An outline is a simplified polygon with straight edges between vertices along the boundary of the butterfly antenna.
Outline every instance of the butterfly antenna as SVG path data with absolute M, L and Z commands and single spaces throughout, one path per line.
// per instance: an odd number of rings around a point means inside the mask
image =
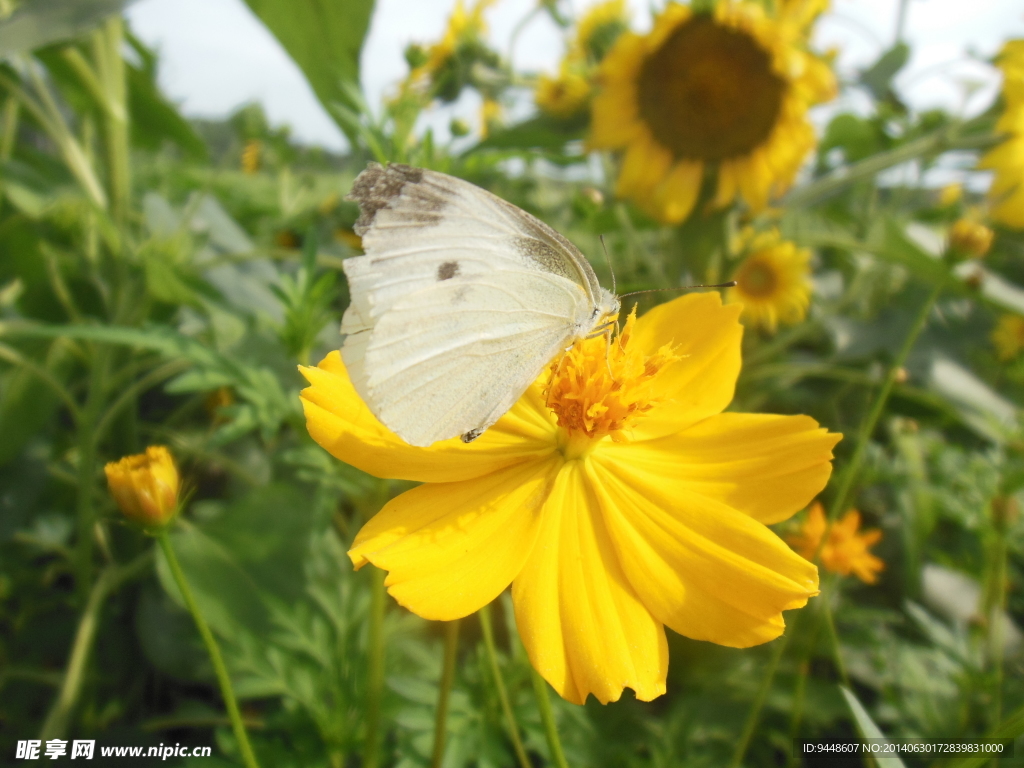
M 612 293 L 616 295 L 616 278 L 612 264 L 605 241 L 604 234 L 600 234 L 599 238 L 604 254 L 609 271 L 611 275 L 612 283 Z
M 676 291 L 684 291 L 698 289 L 716 289 L 733 287 L 737 285 L 736 281 L 728 281 L 728 282 L 717 284 L 704 284 L 685 286 L 674 288 L 651 289 L 629 292 L 621 295 L 619 298 L 624 298 L 628 296 L 657 292 Z

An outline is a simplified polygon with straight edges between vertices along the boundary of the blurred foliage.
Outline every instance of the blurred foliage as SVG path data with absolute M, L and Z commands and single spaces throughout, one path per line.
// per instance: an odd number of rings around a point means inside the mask
M 984 262 L 943 259 L 945 232 L 983 197 L 971 186 L 948 202 L 924 181 L 930 170 L 990 146 L 997 106 L 969 121 L 941 110 L 915 113 L 892 83 L 912 52 L 901 42 L 844 86 L 870 96 L 871 109 L 834 115 L 824 132 L 805 179 L 776 210 L 699 210 L 678 228 L 663 227 L 613 195 L 614 158 L 585 152 L 586 115 L 564 120 L 540 113 L 481 131 L 462 124 L 449 144 L 419 128 L 422 111 L 471 89 L 505 107 L 528 95 L 536 75 L 518 72 L 475 31 L 445 51 L 424 44 L 407 52 L 411 76 L 379 110 L 367 107 L 359 89 L 359 55 L 373 8 L 366 0 L 249 0 L 249 5 L 288 50 L 353 146 L 345 156 L 298 145 L 251 104 L 223 122 L 185 120 L 156 87 L 157 57 L 111 14 L 121 3 L 32 0 L 0 24 L 0 465 L 0 755 L 40 732 L 113 744 L 216 744 L 217 764 L 239 758 L 199 637 L 151 540 L 120 522 L 102 487 L 102 463 L 159 442 L 178 456 L 191 501 L 172 538 L 205 615 L 222 643 L 263 766 L 351 766 L 364 764 L 373 654 L 384 654 L 385 684 L 379 694 L 381 766 L 429 765 L 441 668 L 441 630 L 386 601 L 381 635 L 371 634 L 375 581 L 370 569 L 355 573 L 344 553 L 361 524 L 404 485 L 373 479 L 330 458 L 307 436 L 297 394 L 303 383 L 295 368 L 339 347 L 338 320 L 348 300 L 339 265 L 359 249 L 352 227 L 358 210 L 343 198 L 367 159 L 400 160 L 468 178 L 547 221 L 589 254 L 603 283 L 622 292 L 728 278 L 742 257 L 730 245 L 742 226 L 771 224 L 813 255 L 813 301 L 806 319 L 773 335 L 748 328 L 735 410 L 808 414 L 849 437 L 839 446 L 835 472 L 840 479 L 883 380 L 931 289 L 942 289 L 927 325 L 899 372 L 877 428 L 865 436 L 864 466 L 849 500 L 885 536 L 875 551 L 887 564 L 876 586 L 831 577 L 825 595 L 789 617 L 785 643 L 738 651 L 672 636 L 668 694 L 652 703 L 552 704 L 568 761 L 573 766 L 724 766 L 746 745 L 743 766 L 789 765 L 793 737 L 848 737 L 873 727 L 892 737 L 1020 736 L 1024 694 L 1024 523 L 1018 511 L 1024 476 L 1019 410 L 1024 401 L 1024 358 L 1002 359 L 989 338 L 999 316 L 1024 309 L 1024 233 L 1000 227 Z M 516 760 L 476 616 L 463 621 L 444 766 L 512 766 Z M 494 604 L 499 667 L 524 747 L 536 766 L 551 760 L 507 594 Z M 83 614 L 97 621 L 71 707 L 61 712 L 57 696 Z M 561 3 L 542 3 L 536 12 L 571 27 Z M 785 536 L 800 519 L 776 527 Z

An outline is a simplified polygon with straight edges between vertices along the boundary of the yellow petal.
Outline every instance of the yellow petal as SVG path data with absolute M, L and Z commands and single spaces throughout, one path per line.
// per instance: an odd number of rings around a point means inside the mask
M 723 413 L 708 418 L 680 432 L 654 440 L 630 444 L 602 443 L 600 453 L 611 461 L 628 461 L 631 470 L 649 478 L 649 482 L 666 485 L 673 492 L 697 494 L 732 507 L 765 524 L 780 522 L 805 507 L 827 484 L 831 471 L 832 449 L 843 436 L 820 427 L 811 417 L 762 414 Z
M 680 359 L 659 372 L 656 382 L 658 396 L 665 400 L 644 418 L 629 437 L 639 440 L 671 434 L 725 409 L 732 400 L 741 365 L 740 347 L 743 329 L 737 318 L 742 308 L 736 305 L 722 306 L 719 294 L 714 292 L 688 294 L 656 307 L 638 319 L 631 344 L 640 345 L 649 355 L 668 343 Z
M 579 461 L 565 463 L 543 510 L 543 528 L 529 559 L 512 586 L 518 629 L 535 668 L 567 701 L 582 704 L 590 693 L 603 703 L 618 700 L 624 687 L 633 688 L 640 700 L 649 700 L 664 693 L 669 653 L 662 625 L 651 616 L 625 578 L 591 489 L 586 481 Z
M 704 167 L 702 162 L 682 160 L 676 164 L 655 191 L 653 203 L 659 217 L 662 221 L 672 224 L 680 223 L 688 217 L 696 202 L 701 187 Z
M 562 460 L 553 456 L 546 461 L 532 462 L 470 481 L 428 484 L 412 489 L 392 500 L 360 530 L 348 555 L 357 569 L 368 562 L 390 572 L 384 584 L 397 602 L 423 618 L 434 620 L 452 620 L 471 614 L 497 597 L 516 577 L 530 553 L 539 528 L 540 511 Z
M 672 163 L 672 154 L 658 143 L 646 130 L 643 136 L 638 136 L 627 148 L 616 187 L 616 194 L 621 197 L 644 197 L 663 180 Z
M 808 598 L 818 592 L 817 568 L 794 552 L 766 526 L 725 505 L 688 491 L 681 491 L 667 478 L 660 477 L 609 454 L 594 455 L 590 463 L 589 473 L 623 569 L 645 605 L 657 619 L 685 636 L 733 647 L 746 647 L 775 639 L 785 630 L 781 611 L 804 606 Z
M 336 458 L 377 477 L 429 482 L 449 482 L 468 479 L 491 473 L 516 463 L 550 453 L 556 432 L 537 397 L 525 397 L 496 424 L 473 443 L 465 444 L 455 438 L 424 448 L 410 446 L 381 424 L 353 388 L 340 355 L 336 350 L 324 358 L 317 368 L 305 367 L 299 369 L 311 386 L 302 391 L 301 398 L 309 432 L 313 439 Z

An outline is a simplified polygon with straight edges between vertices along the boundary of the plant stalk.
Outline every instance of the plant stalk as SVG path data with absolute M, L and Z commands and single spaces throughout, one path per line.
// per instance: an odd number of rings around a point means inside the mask
M 93 647 L 99 624 L 99 615 L 107 597 L 123 583 L 142 572 L 151 562 L 152 554 L 148 551 L 124 567 L 112 565 L 105 568 L 90 590 L 85 608 L 80 616 L 68 662 L 61 681 L 58 695 L 48 713 L 40 732 L 40 740 L 64 738 L 72 714 L 81 692 L 85 669 Z
M 741 765 L 753 735 L 756 730 L 765 701 L 774 681 L 779 663 L 788 641 L 788 635 L 784 635 L 775 641 L 775 646 L 760 687 L 752 705 L 732 758 L 729 764 L 729 768 L 737 768 Z
M 551 759 L 556 768 L 568 768 L 568 766 L 560 740 L 549 697 L 547 683 L 537 671 L 531 665 L 531 672 L 537 705 L 551 755 Z
M 384 686 L 385 649 L 383 628 L 385 612 L 385 571 L 373 567 L 371 578 L 371 601 L 369 621 L 369 648 L 366 717 L 366 732 L 363 757 L 363 768 L 377 768 L 380 757 L 381 708 Z
M 247 768 L 259 768 L 250 744 L 228 673 L 218 645 L 199 609 L 193 594 L 174 552 L 167 529 L 163 528 L 157 535 L 157 539 L 166 559 L 172 575 L 201 636 L 211 660 L 242 757 Z
M 895 359 L 889 370 L 880 390 L 868 415 L 862 423 L 857 438 L 853 454 L 843 473 L 839 488 L 829 509 L 828 519 L 831 523 L 844 511 L 849 495 L 863 462 L 868 442 L 875 429 L 887 402 L 900 371 L 905 363 L 914 344 L 926 325 L 929 316 L 942 290 L 942 285 L 935 286 L 922 306 Z M 820 550 L 826 540 L 824 535 L 813 560 L 817 561 Z
M 438 699 L 435 716 L 435 730 L 431 768 L 438 768 L 442 765 L 445 747 L 448 708 L 451 690 L 454 679 L 457 656 L 459 626 L 461 621 L 457 619 L 452 621 L 445 622 L 444 633 L 444 654 L 442 676 L 440 681 Z
M 489 665 L 495 682 L 495 686 L 506 723 L 515 754 L 521 768 L 532 768 L 521 739 L 518 728 L 498 663 L 493 635 L 493 631 L 490 613 L 490 605 L 485 605 L 478 612 Z

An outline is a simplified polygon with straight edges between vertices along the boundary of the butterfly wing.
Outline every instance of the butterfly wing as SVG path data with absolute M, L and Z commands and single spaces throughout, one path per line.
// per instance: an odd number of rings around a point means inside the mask
M 599 286 L 590 266 L 576 248 L 541 221 L 470 183 L 439 173 L 399 165 L 371 166 L 356 179 L 351 196 L 360 203 L 361 215 L 355 231 L 362 235 L 366 255 L 345 261 L 352 301 L 342 321 L 344 359 L 355 388 L 379 420 L 412 445 L 424 445 L 461 434 L 480 434 L 513 404 L 551 358 L 594 324 Z

